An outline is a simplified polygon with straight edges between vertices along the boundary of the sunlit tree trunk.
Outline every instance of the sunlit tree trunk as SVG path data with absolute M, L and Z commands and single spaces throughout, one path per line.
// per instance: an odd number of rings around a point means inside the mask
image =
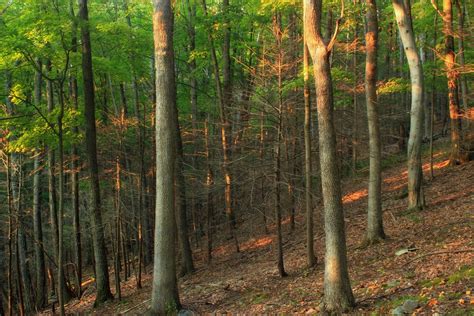
M 451 130 L 451 143 L 450 164 L 453 165 L 462 162 L 461 151 L 462 138 L 461 129 L 461 115 L 459 106 L 458 85 L 459 72 L 456 68 L 456 55 L 454 49 L 454 47 L 452 5 L 452 0 L 443 0 L 443 31 L 445 35 L 445 53 L 444 60 L 446 71 L 448 90 L 448 99 Z
M 411 17 L 410 1 L 402 0 L 392 0 L 393 5 L 401 39 L 404 48 L 410 71 L 411 89 L 410 130 L 408 144 L 408 209 L 422 209 L 424 206 L 424 198 L 422 186 L 423 178 L 421 160 L 421 151 L 423 116 L 423 73 L 420 58 L 416 46 Z
M 180 306 L 176 275 L 175 252 L 176 229 L 174 199 L 174 181 L 176 146 L 176 93 L 173 40 L 173 13 L 170 0 L 153 0 L 153 27 L 156 69 L 156 192 L 155 237 L 153 279 L 151 302 L 151 313 L 158 315 L 176 313 Z
M 351 288 L 347 264 L 345 228 L 342 201 L 341 185 L 337 161 L 336 146 L 336 136 L 333 109 L 333 92 L 329 58 L 338 30 L 338 22 L 331 40 L 326 45 L 321 33 L 322 0 L 304 0 L 304 33 L 310 54 L 313 62 L 317 102 L 321 173 L 326 245 L 325 262 L 323 312 L 332 313 L 339 313 L 349 310 L 355 303 Z
M 367 29 L 365 37 L 366 47 L 366 57 L 365 80 L 367 110 L 369 134 L 370 164 L 368 195 L 368 209 L 367 232 L 366 240 L 370 243 L 376 242 L 380 239 L 384 239 L 385 235 L 383 227 L 381 192 L 382 179 L 381 176 L 381 142 L 376 85 L 377 81 L 377 62 L 378 40 L 378 26 L 376 0 L 366 0 L 367 14 L 366 12 Z
M 465 71 L 464 66 L 465 68 L 465 46 L 464 44 L 466 36 L 465 31 L 464 24 L 466 9 L 465 5 L 465 1 L 459 0 L 455 1 L 457 9 L 458 23 L 458 46 L 459 64 L 461 68 L 461 71 Z M 467 79 L 465 74 L 460 74 L 461 95 L 462 103 L 464 111 L 467 111 L 468 105 L 468 96 Z
M 83 74 L 84 92 L 86 139 L 86 149 L 88 158 L 91 196 L 92 229 L 97 291 L 94 305 L 97 306 L 103 302 L 113 298 L 110 290 L 106 247 L 105 243 L 104 228 L 102 220 L 102 214 L 100 192 L 99 174 L 97 156 L 96 124 L 95 117 L 94 84 L 93 75 L 91 46 L 89 29 L 88 24 L 88 9 L 87 0 L 79 0 L 79 15 L 81 23 L 82 49 L 82 66 Z

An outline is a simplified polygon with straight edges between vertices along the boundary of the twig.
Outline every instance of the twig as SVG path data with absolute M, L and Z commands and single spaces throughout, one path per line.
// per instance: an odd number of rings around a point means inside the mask
M 432 252 L 420 255 L 409 261 L 405 264 L 407 265 L 413 262 L 428 256 L 443 254 L 455 253 L 459 253 L 474 252 L 474 249 L 460 249 L 458 250 L 452 250 L 440 251 Z

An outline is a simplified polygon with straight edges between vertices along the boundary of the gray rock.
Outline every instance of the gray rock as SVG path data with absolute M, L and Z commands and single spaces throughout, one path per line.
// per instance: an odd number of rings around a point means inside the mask
M 418 301 L 409 299 L 410 300 L 406 300 L 402 306 L 404 312 L 408 314 L 411 314 L 418 306 L 419 308 L 419 303 Z
M 183 309 L 179 311 L 177 315 L 180 316 L 194 316 L 194 313 L 192 311 Z
M 404 302 L 403 305 L 396 307 L 398 308 L 393 309 L 391 314 L 394 316 L 400 316 L 411 315 L 414 310 L 418 307 L 419 307 L 419 303 L 418 301 L 409 299 Z
M 391 315 L 396 316 L 405 316 L 405 313 L 402 306 L 400 306 L 398 307 L 394 309 L 393 308 Z

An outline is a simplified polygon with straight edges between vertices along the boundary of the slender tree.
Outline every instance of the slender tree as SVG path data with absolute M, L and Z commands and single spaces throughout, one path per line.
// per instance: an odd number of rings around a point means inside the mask
M 448 91 L 448 101 L 450 121 L 451 150 L 450 157 L 450 165 L 455 165 L 463 161 L 462 152 L 462 140 L 461 119 L 461 115 L 459 103 L 458 86 L 459 72 L 456 68 L 456 56 L 454 47 L 453 26 L 453 0 L 443 0 L 443 11 L 440 12 L 436 4 L 435 0 L 431 0 L 432 4 L 442 18 L 443 22 L 443 30 L 445 37 L 445 50 L 444 61 L 446 72 Z
M 377 61 L 378 39 L 378 24 L 376 0 L 366 0 L 367 7 L 366 17 L 367 25 L 365 38 L 366 46 L 366 55 L 365 84 L 368 124 L 369 132 L 370 162 L 368 197 L 368 210 L 367 233 L 366 239 L 368 243 L 374 243 L 381 239 L 385 238 L 383 226 L 381 194 L 382 177 L 381 176 L 381 143 L 376 86 L 377 78 Z
M 78 147 L 74 144 L 72 148 L 72 161 L 71 166 L 72 172 L 71 181 L 73 205 L 73 216 L 74 238 L 74 256 L 76 277 L 77 297 L 80 298 L 82 294 L 82 290 L 81 286 L 82 280 L 82 260 L 81 237 L 80 219 L 79 196 L 79 174 L 78 151 Z M 74 6 L 73 0 L 70 0 L 69 7 L 71 17 L 73 17 L 71 48 L 73 53 L 77 53 L 78 49 L 77 32 L 77 20 L 75 19 Z M 78 83 L 76 74 L 72 73 L 70 77 L 70 91 L 74 110 L 78 111 Z M 77 126 L 74 126 L 73 131 L 76 136 L 79 135 L 79 130 Z
M 317 102 L 321 173 L 326 243 L 324 283 L 324 297 L 322 308 L 324 312 L 337 313 L 350 309 L 355 303 L 351 288 L 347 265 L 345 228 L 343 212 L 341 186 L 337 162 L 336 145 L 336 137 L 333 110 L 333 93 L 329 57 L 335 42 L 338 31 L 340 18 L 338 20 L 334 32 L 327 45 L 321 33 L 321 26 L 322 0 L 304 0 L 304 34 L 313 63 Z
M 41 209 L 41 173 L 40 169 L 41 165 L 41 153 L 37 152 L 34 161 L 33 192 L 33 226 L 35 242 L 34 243 L 36 274 L 36 307 L 41 308 L 45 306 L 47 289 L 46 279 L 45 260 L 43 245 L 43 235 Z M 34 95 L 34 102 L 37 107 L 39 107 L 41 102 L 41 96 L 42 76 L 40 71 L 35 72 Z M 41 70 L 41 65 L 38 61 L 38 66 Z
M 173 13 L 170 0 L 153 0 L 153 26 L 156 72 L 156 157 L 156 188 L 155 237 L 153 279 L 151 302 L 151 313 L 163 315 L 176 312 L 180 307 L 176 275 L 175 248 L 176 232 L 173 184 L 174 180 L 176 147 L 176 122 L 175 118 L 176 100 L 176 92 L 173 43 Z
M 314 250 L 313 214 L 312 195 L 312 164 L 311 141 L 311 99 L 309 83 L 310 73 L 309 68 L 310 58 L 307 45 L 306 44 L 306 40 L 304 40 L 304 53 L 303 57 L 304 69 L 304 102 L 305 108 L 304 131 L 305 153 L 305 196 L 306 218 L 306 234 L 307 262 L 309 268 L 315 265 L 317 261 Z
M 94 86 L 90 35 L 88 23 L 88 0 L 79 0 L 79 15 L 81 23 L 82 53 L 82 66 L 84 91 L 85 117 L 86 141 L 86 148 L 89 166 L 91 204 L 92 212 L 92 235 L 94 252 L 97 293 L 94 305 L 97 306 L 103 302 L 113 298 L 110 290 L 106 248 L 105 244 L 104 227 L 102 222 L 99 175 L 97 156 L 96 123 L 95 116 Z
M 423 75 L 422 66 L 416 45 L 412 22 L 410 0 L 392 0 L 392 2 L 399 31 L 408 63 L 410 72 L 411 90 L 410 130 L 408 144 L 408 209 L 422 209 L 424 206 L 424 198 L 422 186 L 423 179 L 421 159 L 421 151 L 423 115 Z

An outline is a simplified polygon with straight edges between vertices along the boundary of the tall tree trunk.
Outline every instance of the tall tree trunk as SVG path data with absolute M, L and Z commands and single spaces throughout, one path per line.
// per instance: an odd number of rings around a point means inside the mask
M 424 198 L 422 185 L 423 179 L 421 159 L 421 150 L 423 115 L 423 73 L 420 58 L 416 47 L 414 34 L 411 17 L 410 3 L 406 0 L 392 0 L 400 35 L 408 62 L 410 72 L 411 88 L 410 130 L 408 144 L 408 209 L 422 209 L 424 206 Z
M 101 303 L 113 298 L 110 290 L 106 248 L 105 244 L 104 227 L 102 222 L 99 174 L 97 156 L 96 124 L 95 115 L 94 87 L 90 36 L 88 24 L 88 11 L 87 0 L 79 0 L 79 15 L 81 23 L 82 51 L 82 64 L 84 91 L 86 138 L 86 148 L 88 159 L 89 167 L 91 203 L 92 213 L 92 229 L 95 264 L 97 293 L 94 305 L 97 306 Z
M 276 65 L 278 76 L 277 78 L 278 82 L 278 91 L 277 124 L 277 133 L 276 137 L 274 165 L 275 180 L 274 184 L 275 188 L 275 211 L 276 233 L 276 252 L 278 272 L 281 277 L 288 276 L 284 269 L 283 250 L 282 232 L 281 223 L 281 190 L 280 186 L 281 178 L 281 150 L 282 128 L 283 111 L 282 86 L 282 66 L 283 61 L 282 46 L 282 42 L 281 17 L 280 13 L 276 13 L 273 17 L 273 23 L 274 35 L 276 39 L 278 48 L 277 65 Z
M 63 227 L 64 209 L 64 153 L 63 130 L 64 104 L 63 81 L 60 81 L 58 90 L 59 100 L 59 105 L 60 107 L 57 119 L 58 133 L 58 139 L 59 147 L 58 145 L 59 165 L 59 192 L 58 215 L 58 239 L 59 243 L 58 254 L 58 272 L 57 276 L 58 284 L 58 298 L 61 315 L 65 315 L 64 305 L 68 295 L 66 293 L 64 275 L 64 231 Z
M 34 164 L 33 189 L 33 226 L 35 243 L 34 241 L 35 260 L 36 284 L 35 288 L 36 290 L 36 306 L 38 310 L 45 306 L 47 301 L 46 297 L 47 289 L 45 264 L 42 223 L 41 208 L 41 174 L 40 170 L 41 162 L 41 153 L 35 153 Z M 35 72 L 34 93 L 34 102 L 37 107 L 40 106 L 41 100 L 41 96 L 42 76 L 40 71 Z M 41 63 L 38 62 L 37 66 L 41 69 Z
M 13 207 L 16 212 L 17 220 L 17 241 L 16 241 L 18 272 L 17 276 L 18 280 L 19 288 L 22 288 L 22 305 L 26 312 L 32 312 L 34 308 L 34 303 L 31 285 L 31 278 L 28 267 L 25 230 L 26 226 L 24 222 L 25 218 L 22 198 L 23 176 L 22 166 L 23 164 L 21 155 L 12 151 L 10 159 L 11 172 L 10 176 L 12 199 Z M 6 106 L 7 114 L 11 116 L 15 114 L 14 105 L 9 95 L 13 86 L 13 80 L 11 72 L 7 72 L 6 79 L 6 90 L 8 93 L 6 100 Z
M 453 24 L 452 7 L 452 0 L 443 0 L 443 31 L 445 35 L 445 53 L 444 60 L 446 71 L 448 90 L 449 111 L 451 126 L 451 142 L 450 165 L 454 165 L 462 162 L 462 152 L 461 115 L 459 106 L 458 85 L 459 72 L 456 68 L 456 55 L 454 49 Z
M 358 32 L 358 23 L 356 20 L 355 24 L 354 35 L 354 42 L 355 42 L 353 54 L 353 73 L 354 77 L 353 94 L 353 123 L 352 134 L 353 132 L 352 139 L 352 171 L 354 174 L 357 172 L 358 152 L 358 133 L 359 135 L 358 128 L 358 97 L 357 93 L 358 77 L 358 71 L 357 67 L 358 65 L 357 52 L 359 43 Z
M 310 54 L 313 62 L 317 101 L 321 175 L 322 185 L 322 193 L 324 205 L 324 214 L 326 243 L 323 312 L 338 313 L 350 309 L 355 303 L 351 288 L 347 265 L 345 229 L 342 200 L 341 186 L 337 162 L 335 126 L 334 126 L 332 81 L 330 69 L 329 56 L 335 41 L 338 30 L 338 23 L 331 39 L 327 46 L 321 34 L 321 22 L 322 0 L 304 0 L 304 32 Z
M 465 62 L 465 48 L 464 41 L 466 37 L 464 26 L 465 13 L 466 13 L 465 1 L 458 0 L 455 1 L 457 9 L 458 23 L 458 49 L 459 63 L 462 72 L 464 72 Z M 462 103 L 464 112 L 468 110 L 468 97 L 467 78 L 465 74 L 460 74 L 461 95 Z M 467 124 L 470 121 L 466 120 Z
M 151 313 L 163 315 L 170 313 L 176 313 L 180 307 L 176 275 L 175 250 L 176 230 L 174 200 L 174 181 L 176 146 L 176 92 L 173 39 L 173 13 L 170 0 L 153 0 L 153 26 L 156 72 L 156 192 L 155 237 L 153 279 L 153 285 L 151 297 Z
M 304 129 L 305 155 L 305 197 L 306 219 L 306 236 L 307 258 L 307 263 L 308 267 L 312 267 L 316 264 L 317 260 L 314 249 L 313 213 L 312 188 L 312 163 L 311 140 L 311 99 L 309 81 L 310 77 L 309 68 L 309 54 L 305 38 L 304 43 L 304 53 L 303 57 L 304 69 L 304 104 L 305 108 Z
M 82 260 L 81 237 L 80 219 L 79 196 L 79 165 L 78 161 L 79 157 L 77 146 L 74 144 L 72 148 L 72 160 L 71 165 L 72 173 L 71 180 L 72 192 L 74 239 L 74 257 L 76 277 L 77 297 L 80 298 L 82 294 L 82 289 L 81 285 L 82 281 Z M 73 109 L 77 111 L 78 109 L 78 84 L 76 75 L 75 73 L 70 76 L 70 83 L 71 97 L 73 104 Z M 77 24 L 76 19 L 74 19 L 72 30 L 73 37 L 72 38 L 72 51 L 77 53 L 78 49 L 78 44 L 76 32 L 77 32 Z M 70 8 L 70 16 L 75 17 L 73 0 L 70 0 L 69 6 Z M 79 135 L 79 130 L 76 125 L 73 129 L 73 133 L 77 136 Z
M 221 140 L 223 155 L 223 169 L 225 185 L 225 206 L 229 230 L 230 239 L 233 239 L 236 246 L 236 252 L 240 251 L 237 238 L 234 231 L 235 227 L 235 217 L 232 208 L 231 174 L 229 165 L 230 161 L 230 145 L 231 143 L 229 138 L 230 132 L 230 124 L 227 115 L 227 108 L 226 99 L 220 79 L 220 74 L 216 51 L 211 31 L 209 32 L 208 37 L 210 48 L 216 86 L 216 90 L 219 103 L 219 113 L 221 129 Z M 202 0 L 203 9 L 206 17 L 208 16 L 206 1 Z
M 209 263 L 212 258 L 212 246 L 213 238 L 212 240 L 213 232 L 213 220 L 212 222 L 213 214 L 213 209 L 214 205 L 213 198 L 213 193 L 214 177 L 212 169 L 211 161 L 210 142 L 209 132 L 208 119 L 206 119 L 204 124 L 205 144 L 205 152 L 207 168 L 206 184 L 207 206 L 207 258 Z
M 382 177 L 381 176 L 381 140 L 376 86 L 377 80 L 378 27 L 376 0 L 366 0 L 367 8 L 366 18 L 367 22 L 366 40 L 366 57 L 365 80 L 367 111 L 369 135 L 370 159 L 369 188 L 368 186 L 368 209 L 367 232 L 366 239 L 368 243 L 373 243 L 385 238 L 383 226 L 383 220 L 381 196 Z
M 11 190 L 11 169 L 10 156 L 8 153 L 7 158 L 6 172 L 7 192 L 8 216 L 8 273 L 7 277 L 8 289 L 8 315 L 12 316 L 14 307 L 13 306 L 14 301 L 13 274 L 13 224 L 14 226 L 13 219 L 14 216 L 13 211 L 13 200 Z
M 181 276 L 194 272 L 194 267 L 191 247 L 189 242 L 187 212 L 186 189 L 186 183 L 184 175 L 184 157 L 182 140 L 178 117 L 178 109 L 175 109 L 176 140 L 177 149 L 176 160 L 176 187 L 178 212 L 176 212 L 176 216 L 178 227 L 178 232 L 181 251 L 182 259 L 182 265 L 180 275 Z

